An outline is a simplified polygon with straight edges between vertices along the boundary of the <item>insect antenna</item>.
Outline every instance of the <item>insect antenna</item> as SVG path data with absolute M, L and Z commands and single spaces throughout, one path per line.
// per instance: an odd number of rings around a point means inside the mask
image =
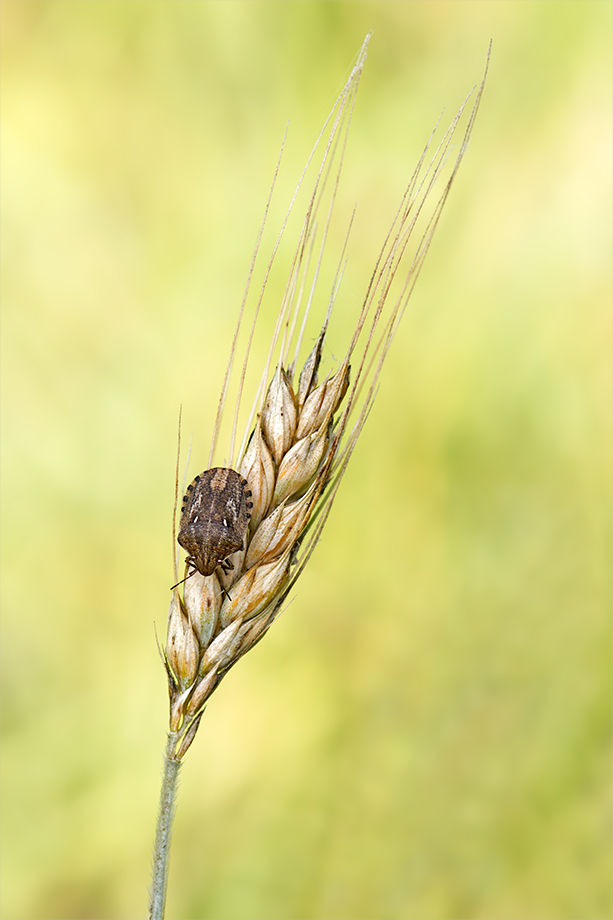
M 197 571 L 198 570 L 194 568 L 192 571 L 181 580 L 174 585 L 172 586 L 170 590 L 174 590 L 177 587 L 182 584 L 189 578 L 193 576 Z
M 171 587 L 171 591 L 173 590 L 182 584 L 195 574 L 196 574 L 197 570 L 195 568 L 190 572 L 181 580 Z M 231 600 L 231 596 L 227 590 L 224 586 L 220 584 L 221 594 L 229 600 Z

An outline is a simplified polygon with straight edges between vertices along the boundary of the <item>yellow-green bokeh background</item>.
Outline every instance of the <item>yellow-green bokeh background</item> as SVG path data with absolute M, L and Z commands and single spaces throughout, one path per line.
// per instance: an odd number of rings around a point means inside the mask
M 451 112 L 482 73 L 488 41 L 494 39 L 491 71 L 471 146 L 386 370 L 380 392 L 325 534 L 285 616 L 215 694 L 183 771 L 173 849 L 168 908 L 169 918 L 452 918 L 598 919 L 610 916 L 610 255 L 611 4 L 607 2 L 114 2 L 2 2 L 3 454 L 3 918 L 133 918 L 144 914 L 166 716 L 165 678 L 155 647 L 153 620 L 163 635 L 171 574 L 169 536 L 178 405 L 194 438 L 193 473 L 204 466 L 221 370 L 282 133 L 291 119 L 286 171 L 289 188 L 367 30 L 374 31 L 353 125 L 344 190 L 360 202 L 352 263 L 366 274 L 417 154 L 443 105 Z

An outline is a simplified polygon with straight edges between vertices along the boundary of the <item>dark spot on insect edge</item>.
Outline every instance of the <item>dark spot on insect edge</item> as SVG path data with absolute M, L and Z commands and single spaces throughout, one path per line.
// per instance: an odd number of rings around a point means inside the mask
M 188 553 L 186 562 L 205 576 L 211 575 L 218 565 L 226 572 L 232 569 L 232 564 L 226 561 L 228 557 L 244 547 L 252 503 L 246 501 L 252 494 L 245 479 L 230 468 L 213 468 L 196 477 L 186 491 L 183 501 L 178 542 Z

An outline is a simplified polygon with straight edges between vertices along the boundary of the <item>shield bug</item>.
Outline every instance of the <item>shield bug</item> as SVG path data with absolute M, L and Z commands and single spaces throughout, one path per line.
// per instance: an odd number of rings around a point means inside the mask
M 218 565 L 226 572 L 234 568 L 228 560 L 229 556 L 244 548 L 247 530 L 253 504 L 250 500 L 252 495 L 246 480 L 235 471 L 228 468 L 213 468 L 196 477 L 188 487 L 183 499 L 178 542 L 188 553 L 186 563 L 205 576 L 210 576 Z

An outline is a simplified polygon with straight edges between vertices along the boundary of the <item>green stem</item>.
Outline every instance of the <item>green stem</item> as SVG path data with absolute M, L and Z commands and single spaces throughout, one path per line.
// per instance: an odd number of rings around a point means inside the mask
M 177 733 L 169 733 L 164 759 L 163 777 L 154 849 L 153 861 L 151 895 L 149 914 L 149 920 L 164 920 L 169 865 L 171 836 L 176 804 L 177 782 L 181 763 L 174 758 L 177 741 Z

